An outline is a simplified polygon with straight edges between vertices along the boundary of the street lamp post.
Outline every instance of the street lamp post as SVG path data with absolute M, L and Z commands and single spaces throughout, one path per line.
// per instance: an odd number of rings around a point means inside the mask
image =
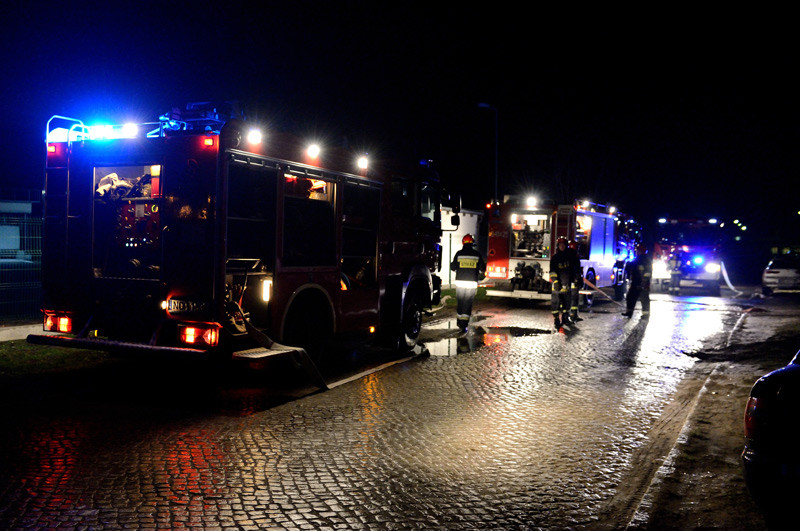
M 478 106 L 480 108 L 489 110 L 494 111 L 495 123 L 495 143 L 494 176 L 494 200 L 499 202 L 498 191 L 498 112 L 497 108 L 489 104 L 485 103 L 479 103 Z

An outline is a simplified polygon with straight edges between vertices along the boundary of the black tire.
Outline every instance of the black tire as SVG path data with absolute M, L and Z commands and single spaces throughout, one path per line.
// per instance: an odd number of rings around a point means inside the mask
M 583 303 L 586 308 L 590 308 L 593 304 L 594 294 L 583 295 Z M 594 271 L 589 270 L 586 275 L 585 279 L 592 284 L 596 286 L 596 277 Z M 585 283 L 584 282 L 583 288 L 585 289 L 592 290 L 591 286 Z
M 422 299 L 417 291 L 408 291 L 403 306 L 401 317 L 400 328 L 397 341 L 397 346 L 400 351 L 407 351 L 413 349 L 417 344 L 421 330 L 422 324 L 423 306 Z

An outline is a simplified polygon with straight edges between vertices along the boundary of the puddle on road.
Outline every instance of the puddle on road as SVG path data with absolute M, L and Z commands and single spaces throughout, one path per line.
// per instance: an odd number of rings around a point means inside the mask
M 454 325 L 452 328 L 447 328 L 444 334 L 437 334 L 433 337 L 426 340 L 424 344 L 432 356 L 450 356 L 462 353 L 474 352 L 485 346 L 507 342 L 512 338 L 540 335 L 549 335 L 553 333 L 552 329 L 531 328 L 512 326 L 507 327 L 471 326 L 467 334 L 461 334 Z

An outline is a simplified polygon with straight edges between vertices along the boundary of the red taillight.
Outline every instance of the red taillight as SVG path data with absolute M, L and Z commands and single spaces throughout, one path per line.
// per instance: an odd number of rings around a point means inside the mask
M 43 328 L 44 331 L 53 331 L 67 333 L 72 333 L 72 320 L 71 315 L 53 312 L 46 312 L 44 317 Z
M 216 325 L 204 324 L 195 324 L 191 325 L 183 325 L 179 326 L 179 340 L 183 343 L 191 345 L 212 346 L 217 346 L 219 341 L 219 329 Z
M 759 408 L 759 400 L 754 397 L 750 397 L 747 403 L 744 418 L 744 432 L 745 438 L 751 439 L 755 438 L 758 434 L 761 423 L 760 415 L 763 414 Z
M 65 167 L 66 161 L 67 144 L 59 142 L 60 143 L 48 143 L 46 147 L 47 157 L 46 155 L 47 168 Z
M 199 330 L 194 327 L 185 327 L 182 331 L 180 337 L 181 341 L 185 343 L 192 344 L 196 343 L 198 339 L 199 334 Z
M 215 144 L 215 138 L 213 137 L 204 137 L 203 140 L 203 146 L 208 147 L 213 147 Z
M 66 316 L 58 317 L 57 324 L 57 328 L 59 332 L 68 333 L 72 331 L 72 321 L 70 317 Z

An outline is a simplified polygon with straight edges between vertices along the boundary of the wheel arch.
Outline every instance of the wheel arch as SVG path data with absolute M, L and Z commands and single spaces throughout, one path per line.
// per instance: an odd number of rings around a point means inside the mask
M 324 316 L 329 319 L 332 331 L 336 331 L 338 325 L 334 308 L 334 303 L 328 292 L 318 284 L 309 283 L 300 286 L 295 290 L 289 298 L 281 316 L 280 332 L 280 337 L 281 341 L 285 340 L 289 316 L 298 310 L 309 310 L 313 313 L 321 310 Z
M 418 293 L 423 295 L 425 302 L 427 302 L 426 306 L 430 306 L 430 303 L 433 291 L 433 282 L 432 275 L 428 267 L 423 264 L 419 264 L 411 267 L 408 272 L 405 280 L 403 284 L 400 302 L 400 308 L 402 308 L 409 293 Z

